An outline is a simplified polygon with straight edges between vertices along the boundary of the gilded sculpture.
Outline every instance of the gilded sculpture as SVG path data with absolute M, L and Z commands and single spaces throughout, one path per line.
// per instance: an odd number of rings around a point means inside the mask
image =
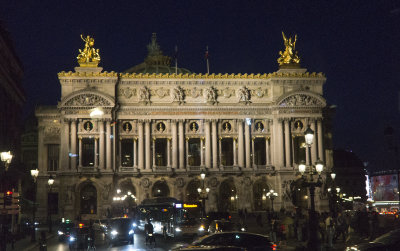
M 280 66 L 298 66 L 300 62 L 300 57 L 299 59 L 298 53 L 295 49 L 295 45 L 297 40 L 297 35 L 295 35 L 294 40 L 292 37 L 286 38 L 286 37 L 283 31 L 282 34 L 285 47 L 285 51 L 281 51 L 279 52 L 280 56 L 277 60 Z
M 85 42 L 85 46 L 83 50 L 79 49 L 79 54 L 77 57 L 78 62 L 81 67 L 97 67 L 100 61 L 100 57 L 99 50 L 94 48 L 94 38 L 88 36 L 87 35 L 85 39 L 81 33 L 81 39 Z

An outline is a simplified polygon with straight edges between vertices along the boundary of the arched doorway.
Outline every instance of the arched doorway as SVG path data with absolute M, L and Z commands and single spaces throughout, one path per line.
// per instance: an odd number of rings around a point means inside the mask
M 153 185 L 152 192 L 152 197 L 168 197 L 170 195 L 170 191 L 168 186 L 166 182 L 164 181 L 158 181 Z
M 97 190 L 93 184 L 89 183 L 86 183 L 82 188 L 80 192 L 80 213 L 83 214 L 96 214 L 97 212 Z
M 118 186 L 114 192 L 114 194 L 112 206 L 112 212 L 111 212 L 113 217 L 120 217 L 126 215 L 134 216 L 133 214 L 137 205 L 136 202 L 136 190 L 131 181 L 132 180 L 123 180 Z
M 256 211 L 263 211 L 270 207 L 269 200 L 266 196 L 266 194 L 269 190 L 269 188 L 265 179 L 259 179 L 254 183 L 253 188 L 254 209 Z
M 200 200 L 200 196 L 198 191 L 198 187 L 199 189 L 201 187 L 200 180 L 196 179 L 192 179 L 188 184 L 186 188 L 186 201 L 189 203 L 198 203 Z
M 302 185 L 302 179 L 298 179 L 294 181 L 293 181 L 291 185 L 290 186 L 291 201 L 293 205 L 297 208 L 302 209 L 307 209 L 308 207 L 308 193 L 307 188 Z
M 227 179 L 222 182 L 219 189 L 219 191 L 218 210 L 222 212 L 232 211 L 236 211 L 237 209 L 237 198 L 238 200 L 237 192 L 236 188 L 234 184 L 233 179 Z

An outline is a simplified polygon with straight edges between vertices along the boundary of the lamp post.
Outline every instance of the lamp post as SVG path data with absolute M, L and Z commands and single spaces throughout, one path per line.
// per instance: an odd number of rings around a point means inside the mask
M 10 151 L 6 152 L 2 152 L 0 153 L 1 161 L 5 163 L 5 171 L 7 171 L 13 157 L 13 156 Z
M 31 242 L 35 242 L 36 241 L 35 228 L 35 217 L 36 205 L 36 201 L 37 183 L 37 178 L 39 174 L 39 170 L 37 169 L 32 169 L 34 170 L 30 170 L 32 176 L 34 180 L 34 198 L 32 214 L 33 217 L 32 218 L 33 227 L 32 231 Z
M 270 201 L 271 199 L 271 204 L 272 214 L 274 211 L 273 202 L 276 196 L 277 198 L 278 194 L 279 193 L 275 192 L 272 188 L 271 190 L 267 192 L 266 196 L 269 197 Z
M 1 190 L 0 192 L 4 192 L 3 189 L 6 190 L 7 190 L 6 179 L 6 173 L 13 157 L 13 156 L 10 151 L 6 152 L 1 152 L 0 155 L 1 161 L 4 162 L 4 176 L 2 176 L 3 180 L 0 181 L 1 185 Z M 3 231 L 2 232 L 2 237 L 0 241 L 0 248 L 5 250 L 6 248 L 6 240 L 7 238 L 6 233 L 7 235 L 6 227 L 4 227 L 6 220 L 6 215 L 1 215 L 1 222 Z M 7 210 L 5 208 L 6 204 L 4 202 L 3 209 L 3 210 Z
M 48 228 L 49 228 L 48 230 L 50 234 L 52 231 L 52 222 L 51 215 L 52 213 L 50 209 L 51 209 L 50 204 L 49 205 L 50 201 L 49 198 L 51 197 L 49 196 L 51 193 L 52 185 L 53 185 L 55 180 L 54 179 L 52 175 L 51 174 L 48 180 L 49 189 L 48 202 L 48 225 L 49 223 Z
M 199 193 L 200 197 L 202 200 L 202 217 L 204 218 L 206 216 L 205 207 L 205 200 L 207 199 L 208 195 L 208 194 L 210 190 L 209 188 L 205 188 L 205 180 L 206 174 L 203 172 L 202 171 L 200 175 L 201 179 L 201 188 L 199 188 L 197 189 Z
M 309 161 L 308 166 L 303 162 L 299 164 L 299 170 L 302 176 L 303 186 L 309 188 L 310 198 L 309 223 L 309 239 L 307 244 L 308 250 L 319 250 L 318 228 L 315 210 L 315 187 L 321 187 L 322 184 L 321 173 L 323 170 L 323 163 L 318 159 L 313 167 L 312 165 L 311 154 L 311 145 L 313 144 L 314 132 L 309 126 L 304 133 L 306 143 L 309 156 Z M 314 175 L 318 174 L 318 179 L 314 181 Z

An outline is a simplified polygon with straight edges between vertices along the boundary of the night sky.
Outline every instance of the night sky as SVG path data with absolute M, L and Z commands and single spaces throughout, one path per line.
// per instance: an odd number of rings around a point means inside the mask
M 143 1 L 66 1 L 44 0 L 39 1 L 3 0 L 0 10 L 0 17 L 5 23 L 15 43 L 17 53 L 23 63 L 25 75 L 23 84 L 28 98 L 26 113 L 32 112 L 35 105 L 56 105 L 60 98 L 60 86 L 56 76 L 58 72 L 72 70 L 77 65 L 76 58 L 78 51 L 84 45 L 80 38 L 80 33 L 95 36 L 95 48 L 100 48 L 101 64 L 105 71 L 121 72 L 142 62 L 147 54 L 146 46 L 150 40 L 152 32 L 157 32 L 158 42 L 165 55 L 173 56 L 175 44 L 178 46 L 178 67 L 183 67 L 198 73 L 203 73 L 207 70 L 204 58 L 205 47 L 209 45 L 210 71 L 216 73 L 269 73 L 278 70 L 277 60 L 279 51 L 283 49 L 281 30 L 288 35 L 298 34 L 297 49 L 302 60 L 300 64 L 311 72 L 324 72 L 328 79 L 324 87 L 324 95 L 330 105 L 337 105 L 334 135 L 335 148 L 352 149 L 363 161 L 373 161 L 379 157 L 383 139 L 383 129 L 390 124 L 399 135 L 400 113 L 400 6 L 399 1 L 245 1 L 192 1 L 188 0 L 160 1 L 149 0 Z

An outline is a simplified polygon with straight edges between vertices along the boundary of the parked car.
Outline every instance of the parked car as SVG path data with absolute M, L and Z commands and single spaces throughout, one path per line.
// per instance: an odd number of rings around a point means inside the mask
M 221 248 L 230 248 L 232 247 L 241 248 L 247 251 L 264 251 L 277 250 L 277 245 L 270 241 L 268 237 L 263 235 L 249 233 L 239 232 L 223 232 L 209 235 L 201 238 L 195 241 L 190 245 L 186 247 L 181 247 L 174 250 L 202 250 L 202 248 L 208 248 L 211 246 Z M 220 248 L 216 250 L 221 250 Z
M 373 251 L 380 250 L 391 251 L 395 251 L 399 250 L 400 242 L 400 229 L 397 229 L 380 236 L 372 241 L 346 247 L 346 251 Z
M 236 224 L 230 221 L 222 220 L 213 220 L 209 225 L 208 232 L 211 233 L 224 232 L 239 231 L 243 232 L 247 230 L 242 226 L 240 224 Z
M 76 227 L 71 229 L 71 231 L 70 235 L 68 239 L 69 243 L 69 248 L 71 251 L 74 250 L 86 250 L 88 247 L 89 227 L 80 226 L 82 227 Z
M 64 241 L 68 239 L 70 235 L 71 231 L 74 227 L 75 226 L 74 223 L 70 222 L 64 222 L 59 225 L 58 231 L 58 235 L 59 241 Z
M 109 242 L 113 245 L 122 242 L 134 243 L 134 235 L 135 231 L 134 222 L 131 218 L 114 218 L 108 220 L 105 232 L 106 237 Z

